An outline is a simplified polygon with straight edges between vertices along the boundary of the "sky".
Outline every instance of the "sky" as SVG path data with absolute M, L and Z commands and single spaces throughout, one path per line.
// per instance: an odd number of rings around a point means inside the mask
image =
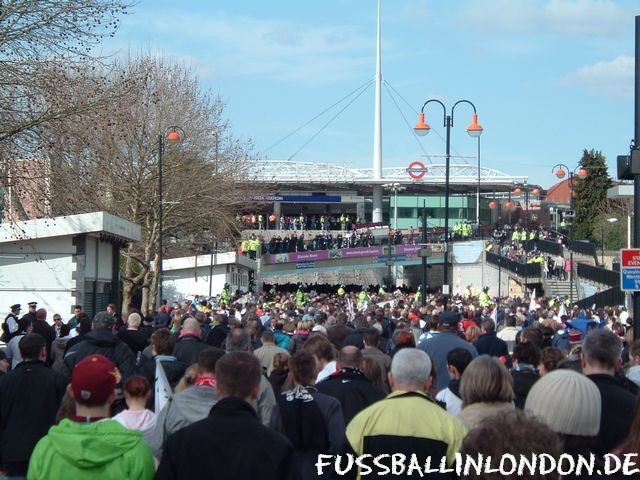
M 383 167 L 403 167 L 418 159 L 427 165 L 444 162 L 445 138 L 442 108 L 435 104 L 428 105 L 425 115 L 434 133 L 417 138 L 411 129 L 425 100 L 440 99 L 449 109 L 458 99 L 470 100 L 476 107 L 484 131 L 481 138 L 480 164 L 514 176 L 523 176 L 547 189 L 557 181 L 551 170 L 559 162 L 575 169 L 585 148 L 599 150 L 606 156 L 610 176 L 616 177 L 616 155 L 627 154 L 634 127 L 634 70 L 635 16 L 640 14 L 639 0 L 382 0 L 382 69 Z M 105 52 L 149 51 L 189 65 L 198 75 L 202 86 L 225 99 L 227 117 L 236 136 L 253 141 L 258 155 L 266 159 L 306 161 L 370 168 L 373 156 L 376 0 L 326 0 L 313 2 L 297 0 L 193 0 L 187 3 L 164 0 L 139 0 L 131 9 L 115 37 L 102 44 Z M 465 133 L 473 110 L 462 103 L 454 110 L 451 144 L 452 162 L 477 164 L 477 142 Z

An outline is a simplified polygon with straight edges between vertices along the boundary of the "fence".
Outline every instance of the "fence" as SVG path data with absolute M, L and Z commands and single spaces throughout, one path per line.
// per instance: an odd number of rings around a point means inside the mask
M 596 248 L 595 244 L 589 241 L 583 240 L 575 240 L 570 242 L 569 249 L 576 253 L 592 257 L 597 264 L 597 255 Z
M 593 266 L 587 264 L 577 263 L 577 272 L 578 276 L 587 280 L 606 285 L 610 287 L 616 287 L 620 285 L 620 273 L 615 271 Z
M 542 266 L 537 263 L 529 264 L 515 261 L 494 253 L 486 251 L 486 262 L 501 267 L 522 277 L 542 277 Z
M 536 249 L 542 252 L 547 253 L 552 255 L 556 255 L 563 256 L 563 245 L 559 243 L 552 241 L 540 239 L 536 240 L 530 240 L 523 242 L 524 249 L 528 252 Z
M 607 306 L 625 305 L 625 294 L 618 287 L 614 287 L 607 290 L 595 294 L 591 296 L 575 302 L 580 308 L 590 308 L 595 304 L 596 308 L 600 308 L 609 305 Z

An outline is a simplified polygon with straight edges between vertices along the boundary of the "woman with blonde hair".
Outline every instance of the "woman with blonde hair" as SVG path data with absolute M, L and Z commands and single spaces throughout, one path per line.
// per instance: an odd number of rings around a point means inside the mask
M 477 326 L 471 326 L 466 329 L 465 334 L 465 338 L 468 343 L 473 344 L 481 335 L 481 331 L 479 327 Z
M 480 355 L 468 365 L 461 377 L 460 390 L 463 402 L 462 410 L 459 417 L 468 429 L 474 428 L 486 418 L 501 413 L 514 410 L 515 406 L 513 402 L 514 398 L 511 375 L 507 369 L 498 358 L 487 355 Z

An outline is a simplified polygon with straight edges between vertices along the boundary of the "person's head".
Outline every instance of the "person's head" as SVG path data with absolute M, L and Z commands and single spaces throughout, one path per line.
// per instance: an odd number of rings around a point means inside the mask
M 364 356 L 363 354 L 360 365 L 360 369 L 367 379 L 375 386 L 384 391 L 388 390 L 384 381 L 383 371 L 380 365 L 375 359 L 370 356 Z
M 8 371 L 10 364 L 7 358 L 6 352 L 5 349 L 0 349 L 0 372 L 6 373 Z
M 189 317 L 184 320 L 180 334 L 181 335 L 186 335 L 201 336 L 201 326 L 199 322 L 195 318 Z
M 115 325 L 116 321 L 114 316 L 105 311 L 99 312 L 94 316 L 92 323 L 92 329 L 94 330 L 111 329 Z
M 368 328 L 363 334 L 363 340 L 365 348 L 377 348 L 379 343 L 380 336 L 380 332 L 375 328 Z
M 283 352 L 279 352 L 274 355 L 272 362 L 272 371 L 280 373 L 288 371 L 288 367 L 289 355 Z
M 61 326 L 62 322 L 62 319 L 60 315 L 60 314 L 55 313 L 52 318 L 54 323 L 57 327 Z
M 632 342 L 631 346 L 629 350 L 629 356 L 631 361 L 635 364 L 640 364 L 640 339 Z M 630 329 L 631 334 L 633 333 L 632 329 Z
M 29 302 L 28 305 L 28 309 L 29 313 L 36 313 L 37 306 L 37 302 Z
M 15 304 L 10 307 L 11 311 L 14 315 L 18 315 L 20 313 L 21 309 L 21 305 L 19 304 Z
M 169 329 L 165 328 L 159 328 L 152 334 L 150 340 L 152 351 L 154 355 L 172 355 L 176 344 L 176 339 Z
M 69 335 L 71 329 L 69 325 L 67 324 L 61 324 L 60 327 L 59 333 L 61 338 L 63 338 Z
M 131 375 L 126 381 L 123 386 L 123 391 L 127 404 L 131 407 L 130 403 L 136 400 L 145 402 L 151 397 L 151 388 L 149 382 L 144 376 L 138 375 Z
M 505 326 L 508 327 L 515 327 L 516 325 L 517 320 L 515 316 L 516 315 L 509 315 L 505 320 Z
M 332 344 L 324 335 L 318 334 L 314 334 L 308 338 L 303 347 L 304 351 L 308 352 L 315 358 L 318 365 L 318 369 L 321 370 L 328 363 L 335 359 L 335 351 Z
M 540 357 L 538 366 L 539 374 L 542 376 L 558 368 L 559 364 L 566 357 L 561 349 L 554 347 L 547 347 L 542 349 L 540 353 Z
M 521 343 L 530 343 L 537 347 L 538 349 L 541 348 L 544 340 L 544 336 L 542 330 L 535 326 L 525 328 L 521 333 L 520 340 Z
M 130 313 L 127 319 L 127 324 L 129 328 L 134 329 L 138 329 L 141 323 L 141 318 L 140 314 L 136 313 Z
M 303 350 L 296 353 L 289 358 L 289 370 L 293 378 L 294 383 L 301 386 L 309 386 L 314 384 L 317 373 L 317 367 L 315 359 L 310 353 Z
M 261 339 L 263 344 L 271 345 L 275 344 L 275 337 L 273 332 L 269 330 L 266 330 L 262 332 Z
M 18 321 L 18 328 L 20 332 L 26 332 L 31 333 L 33 328 L 31 319 L 25 316 L 25 317 L 20 318 Z
M 540 351 L 535 344 L 527 342 L 528 343 L 521 343 L 517 344 L 514 348 L 513 355 L 514 360 L 520 365 L 526 364 L 536 366 L 539 364 L 540 358 Z
M 254 405 L 258 397 L 260 386 L 260 381 L 262 369 L 259 360 L 252 354 L 246 351 L 231 351 L 220 358 L 215 366 L 216 388 L 219 399 L 230 397 L 234 397 L 242 399 Z
M 459 314 L 448 310 L 440 313 L 438 318 L 439 326 L 439 330 L 443 332 L 456 332 L 458 327 Z
M 35 312 L 36 316 L 36 319 L 39 321 L 46 321 L 47 313 L 46 309 L 42 308 L 40 308 Z M 30 311 L 32 310 L 30 307 Z
M 83 307 L 80 305 L 75 305 L 73 308 L 73 312 L 76 317 L 78 317 L 83 311 Z
M 483 320 L 481 325 L 483 334 L 484 333 L 486 333 L 495 331 L 495 324 L 493 320 L 491 319 L 486 319 L 484 320 Z
M 345 346 L 339 352 L 337 360 L 337 364 L 338 368 L 359 368 L 362 358 L 362 354 L 359 348 L 352 346 Z
M 200 351 L 198 355 L 197 370 L 198 376 L 207 377 L 215 377 L 215 367 L 217 363 L 226 353 L 223 349 L 214 347 L 209 347 Z
M 33 361 L 37 360 L 46 361 L 47 357 L 47 353 L 46 342 L 43 336 L 37 333 L 29 333 L 20 339 L 18 346 L 21 355 L 24 361 Z
M 430 358 L 424 351 L 414 348 L 404 348 L 397 352 L 392 359 L 391 370 L 388 375 L 389 384 L 392 391 L 400 390 L 405 391 L 412 391 L 427 392 L 431 384 L 431 377 L 432 363 Z
M 461 348 L 454 348 L 447 353 L 447 366 L 451 379 L 460 379 L 465 370 L 473 358 L 471 354 L 467 349 Z
M 512 384 L 512 379 L 507 369 L 498 358 L 487 355 L 480 355 L 470 362 L 461 377 L 460 392 L 465 406 L 476 403 L 489 402 L 496 402 L 507 403 L 514 401 L 514 394 Z
M 78 325 L 79 333 L 84 334 L 85 334 L 91 331 L 92 327 L 92 320 L 89 316 L 89 315 L 83 312 L 81 312 L 77 318 L 78 322 Z
M 465 330 L 465 338 L 467 342 L 472 343 L 476 341 L 480 336 L 482 332 L 480 328 L 474 325 L 469 327 Z
M 621 364 L 622 343 L 620 337 L 608 330 L 602 329 L 600 330 L 594 330 L 588 333 L 583 342 L 582 349 L 581 360 L 583 372 L 586 374 L 602 373 L 612 375 L 620 368 Z
M 564 436 L 595 437 L 599 434 L 602 407 L 600 391 L 594 382 L 584 375 L 568 369 L 559 369 L 549 373 L 534 383 L 527 396 L 524 410 L 526 415 L 534 416 L 544 423 L 557 433 Z
M 116 311 L 116 305 L 112 303 L 108 305 L 106 309 L 107 312 L 112 315 L 115 315 Z
M 415 347 L 415 338 L 412 332 L 405 330 L 396 330 L 394 334 L 396 349 L 405 348 L 409 347 L 410 348 Z
M 234 328 L 226 338 L 226 348 L 227 352 L 241 351 L 246 352 L 251 352 L 251 338 L 249 333 L 245 329 L 239 328 Z
M 515 472 L 517 464 L 521 457 L 531 458 L 532 454 L 540 455 L 544 453 L 549 455 L 557 461 L 563 453 L 562 445 L 558 437 L 551 429 L 541 422 L 533 418 L 529 418 L 519 411 L 512 411 L 486 418 L 481 424 L 469 432 L 461 445 L 460 452 L 463 458 L 468 456 L 477 461 L 480 455 L 484 458 L 500 459 L 506 452 L 514 457 L 513 462 L 505 461 L 505 474 L 512 467 L 514 472 L 504 476 L 498 472 L 489 473 L 482 462 L 479 471 L 471 467 L 470 477 L 479 480 L 508 480 L 514 478 L 525 480 L 558 480 L 557 470 L 543 475 L 539 468 L 530 469 L 525 468 L 523 474 L 516 477 Z
M 95 407 L 104 407 L 109 405 L 115 400 L 115 386 L 120 380 L 120 374 L 114 363 L 106 357 L 98 354 L 94 354 L 86 357 L 76 364 L 73 369 L 71 377 L 71 382 L 68 387 L 67 391 L 75 400 L 76 406 Z

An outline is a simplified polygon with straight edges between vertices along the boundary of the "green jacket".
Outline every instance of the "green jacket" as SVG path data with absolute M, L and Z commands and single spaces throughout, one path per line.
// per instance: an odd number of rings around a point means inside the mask
M 47 435 L 38 442 L 30 459 L 27 480 L 88 479 L 114 480 L 135 479 L 145 480 L 154 477 L 155 467 L 152 452 L 138 431 L 129 430 L 116 421 L 112 420 L 99 421 L 94 423 L 78 423 L 64 418 L 58 425 L 52 427 Z

